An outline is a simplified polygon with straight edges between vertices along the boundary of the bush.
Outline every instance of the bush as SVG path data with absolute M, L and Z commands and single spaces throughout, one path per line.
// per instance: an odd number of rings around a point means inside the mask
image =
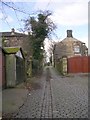
M 39 60 L 34 59 L 32 62 L 32 71 L 33 75 L 38 74 L 42 72 L 43 68 L 42 64 L 40 64 Z
M 60 74 L 63 74 L 63 70 L 62 59 L 60 62 L 59 60 L 56 64 L 56 68 Z
M 35 74 L 36 74 L 39 68 L 39 61 L 34 59 L 32 62 L 32 73 Z

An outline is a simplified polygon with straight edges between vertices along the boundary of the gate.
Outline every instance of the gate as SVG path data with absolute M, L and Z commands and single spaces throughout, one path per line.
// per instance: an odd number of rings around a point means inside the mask
M 24 59 L 20 58 L 21 57 L 16 57 L 16 84 L 18 84 L 24 81 L 25 81 L 25 66 Z
M 6 67 L 5 60 L 5 56 L 6 55 L 2 54 L 2 87 L 5 88 L 6 88 Z
M 67 66 L 68 70 L 68 73 L 90 73 L 89 60 L 90 62 L 90 56 L 78 56 L 74 57 L 68 58 L 68 62 Z
M 5 74 L 6 76 L 5 71 L 5 56 L 2 50 L 0 48 L 0 87 L 5 88 L 6 86 L 6 80 L 5 77 L 6 79 Z

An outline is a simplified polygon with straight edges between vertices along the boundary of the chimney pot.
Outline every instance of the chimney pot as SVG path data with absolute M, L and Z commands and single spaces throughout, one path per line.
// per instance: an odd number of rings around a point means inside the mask
M 67 30 L 67 37 L 73 37 L 72 34 L 72 30 Z
M 13 27 L 11 30 L 11 35 L 14 35 L 15 33 L 15 29 Z

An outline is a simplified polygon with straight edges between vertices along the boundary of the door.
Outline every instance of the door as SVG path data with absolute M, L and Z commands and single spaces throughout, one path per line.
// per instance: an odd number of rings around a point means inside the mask
M 20 58 L 21 57 L 16 57 L 16 84 L 17 84 L 21 83 L 25 81 L 25 64 L 24 59 Z

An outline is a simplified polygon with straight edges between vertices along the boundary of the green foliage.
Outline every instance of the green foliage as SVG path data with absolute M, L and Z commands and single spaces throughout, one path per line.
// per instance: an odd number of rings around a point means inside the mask
M 39 60 L 34 59 L 32 62 L 32 70 L 34 71 L 32 71 L 34 75 L 38 73 L 42 70 L 42 66 L 39 61 Z
M 29 38 L 31 42 L 30 41 L 31 45 L 29 45 L 33 48 L 32 49 L 30 52 L 32 53 L 32 70 L 33 74 L 40 73 L 38 72 L 42 71 L 43 62 L 44 54 L 44 42 L 45 38 L 49 37 L 52 32 L 55 28 L 55 27 L 54 23 L 50 20 L 49 16 L 51 15 L 51 12 L 47 11 L 43 12 L 40 11 L 37 15 L 38 16 L 32 17 L 28 18 L 30 19 L 25 20 L 25 28 L 30 34 L 29 33 Z
M 51 12 L 47 11 L 44 12 L 40 11 L 40 13 L 36 16 L 38 17 L 31 17 L 25 21 L 25 28 L 32 33 L 30 36 L 30 37 L 32 40 L 32 47 L 33 59 L 35 59 L 41 61 L 42 61 L 43 57 L 43 53 L 44 45 L 43 43 L 46 37 L 50 37 L 49 36 L 53 30 L 54 30 L 56 26 L 54 24 L 50 19 L 49 17 L 51 14 Z
M 61 59 L 60 61 L 56 62 L 56 69 L 57 69 L 59 73 L 63 75 L 63 63 Z
M 2 46 L 5 47 L 6 45 L 5 41 L 5 37 L 2 37 Z
M 23 51 L 24 56 L 26 57 L 27 55 L 27 51 Z

